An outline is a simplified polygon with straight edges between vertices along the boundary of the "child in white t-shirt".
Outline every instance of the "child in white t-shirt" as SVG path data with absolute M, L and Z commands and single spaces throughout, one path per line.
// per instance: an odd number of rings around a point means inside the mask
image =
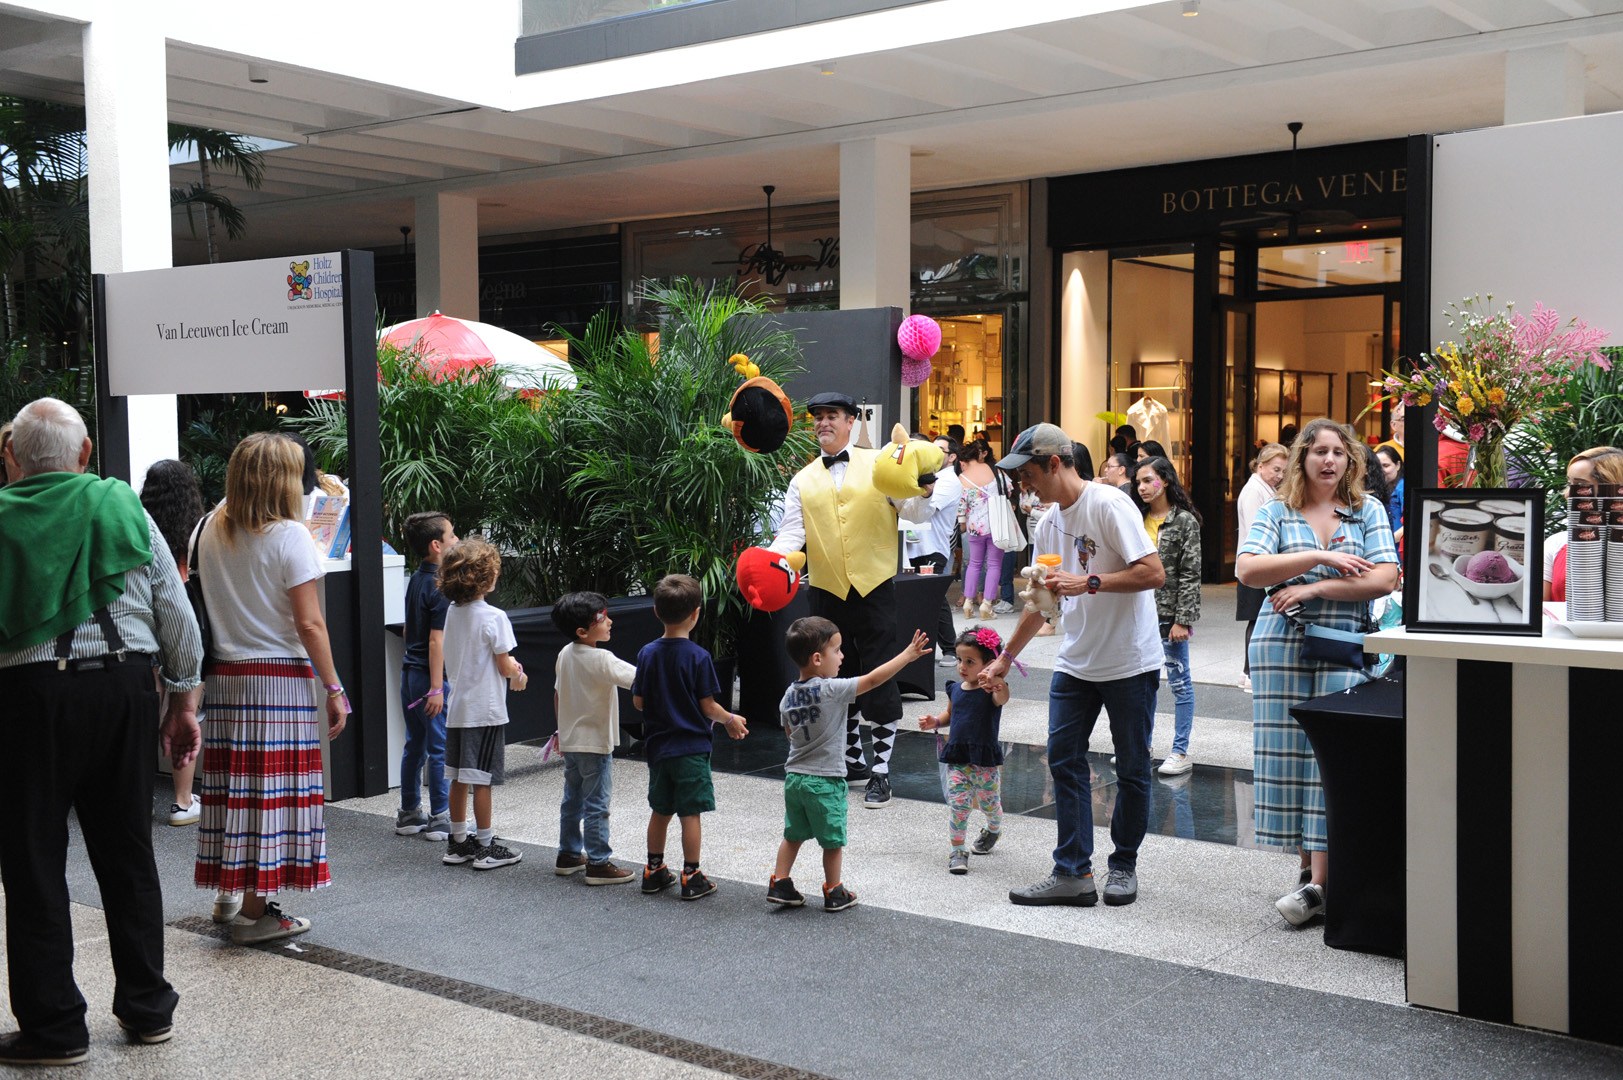
M 567 877 L 583 870 L 588 886 L 630 882 L 635 875 L 610 861 L 609 820 L 613 750 L 619 739 L 618 689 L 631 689 L 637 668 L 598 645 L 609 641 L 612 625 L 605 596 L 595 592 L 572 592 L 560 598 L 551 609 L 552 620 L 571 641 L 560 650 L 556 663 L 555 698 L 559 749 L 564 758 L 564 791 L 560 809 L 560 842 L 554 873 Z
M 438 582 L 441 593 L 452 602 L 444 628 L 444 657 L 446 678 L 455 688 L 447 709 L 446 775 L 450 780 L 451 836 L 443 862 L 451 866 L 471 862 L 475 870 L 488 870 L 516 863 L 523 857 L 500 842 L 493 836 L 491 786 L 503 783 L 507 687 L 521 692 L 527 683 L 521 664 L 510 655 L 517 641 L 506 613 L 483 600 L 497 584 L 501 563 L 497 550 L 481 540 L 462 540 L 443 557 Z M 472 790 L 476 832 L 470 835 L 466 820 L 468 794 Z

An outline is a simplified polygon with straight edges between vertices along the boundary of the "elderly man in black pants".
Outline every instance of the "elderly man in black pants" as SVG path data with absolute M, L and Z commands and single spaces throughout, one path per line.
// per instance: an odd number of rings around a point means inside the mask
M 918 524 L 929 520 L 931 511 L 929 494 L 895 503 L 873 486 L 872 473 L 877 450 L 856 446 L 857 403 L 847 394 L 833 392 L 814 395 L 807 404 L 822 453 L 792 478 L 785 496 L 785 512 L 770 550 L 786 554 L 806 547 L 810 614 L 829 619 L 841 630 L 843 658 L 841 677 L 857 677 L 887 660 L 897 652 L 897 607 L 894 577 L 898 568 L 898 517 Z M 895 680 L 890 680 L 859 698 L 848 722 L 847 781 L 868 780 L 863 807 L 877 809 L 890 803 L 889 763 L 903 706 Z M 859 729 L 859 717 L 871 724 L 874 761 L 871 772 L 865 764 Z
M 86 1005 L 72 974 L 73 944 L 66 874 L 69 812 L 74 810 L 102 898 L 116 983 L 111 1009 L 130 1040 L 148 1044 L 169 1040 L 178 996 L 163 975 L 163 906 L 151 838 L 152 801 L 160 728 L 156 673 L 172 694 L 160 738 L 178 765 L 194 759 L 200 740 L 196 716 L 202 655 L 199 632 L 168 546 L 127 483 L 84 474 L 92 449 L 80 414 L 61 401 L 45 398 L 19 411 L 5 457 L 21 478 L 0 493 L 0 700 L 5 700 L 10 826 L 0 830 L 0 872 L 6 897 L 6 946 L 11 1006 L 21 1030 L 0 1037 L 0 1065 L 66 1065 L 88 1056 Z

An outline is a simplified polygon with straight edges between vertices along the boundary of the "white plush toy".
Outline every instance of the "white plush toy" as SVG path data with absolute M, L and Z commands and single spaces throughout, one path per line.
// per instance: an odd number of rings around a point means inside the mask
M 1018 574 L 1027 581 L 1027 587 L 1018 594 L 1025 601 L 1024 610 L 1028 612 L 1038 612 L 1051 624 L 1056 624 L 1060 615 L 1057 599 L 1045 583 L 1050 567 L 1040 563 L 1023 568 Z

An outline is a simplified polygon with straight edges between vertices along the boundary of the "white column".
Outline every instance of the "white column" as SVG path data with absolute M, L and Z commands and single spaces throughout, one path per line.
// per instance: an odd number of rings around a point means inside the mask
M 437 311 L 445 315 L 475 320 L 479 319 L 478 246 L 478 206 L 476 197 L 444 193 L 431 193 L 416 199 L 416 279 L 417 313 L 422 317 Z
M 910 183 L 910 148 L 906 144 L 880 139 L 861 139 L 840 144 L 840 302 L 842 310 L 896 306 L 908 311 L 910 303 L 911 190 Z
M 1505 88 L 1504 123 L 1508 125 L 1585 115 L 1584 88 L 1584 57 L 1575 47 L 1563 43 L 1508 51 L 1505 56 Z
M 172 267 L 172 226 L 167 139 L 166 39 L 139 5 L 101 5 L 96 19 L 84 27 L 83 38 L 91 260 L 94 273 L 114 273 Z M 128 398 L 130 460 L 134 485 L 139 486 L 149 465 L 155 461 L 178 456 L 177 412 L 174 395 L 145 395 Z

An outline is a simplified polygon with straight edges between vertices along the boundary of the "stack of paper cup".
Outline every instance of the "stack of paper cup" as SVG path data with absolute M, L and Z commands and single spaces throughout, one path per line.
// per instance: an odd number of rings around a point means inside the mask
M 1607 526 L 1606 558 L 1603 567 L 1605 622 L 1623 622 L 1623 485 L 1598 484 L 1597 497 L 1604 512 Z
M 1568 621 L 1604 621 L 1606 610 L 1604 586 L 1606 552 L 1605 515 L 1593 484 L 1573 484 L 1569 486 L 1566 596 Z

